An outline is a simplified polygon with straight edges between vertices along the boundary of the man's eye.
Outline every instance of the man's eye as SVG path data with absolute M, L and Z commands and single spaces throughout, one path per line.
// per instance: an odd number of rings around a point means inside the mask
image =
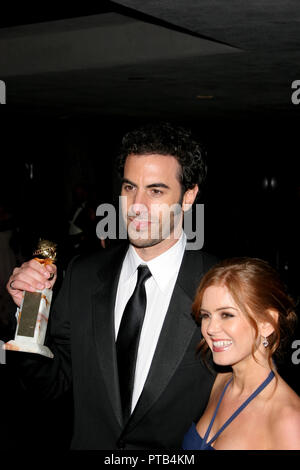
M 123 189 L 128 192 L 129 191 L 130 191 L 134 188 L 132 187 L 134 186 L 130 185 L 127 184 L 123 186 Z
M 159 195 L 163 194 L 163 192 L 161 190 L 153 188 L 151 191 L 152 194 L 156 196 Z

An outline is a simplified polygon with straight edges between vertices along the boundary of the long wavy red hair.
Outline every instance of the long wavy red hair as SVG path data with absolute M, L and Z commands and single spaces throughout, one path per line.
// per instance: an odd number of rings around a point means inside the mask
M 198 288 L 192 308 L 194 316 L 197 322 L 200 322 L 200 310 L 205 289 L 213 285 L 219 285 L 226 286 L 235 303 L 248 319 L 255 331 L 255 339 L 259 337 L 258 321 L 268 322 L 273 326 L 274 330 L 272 334 L 267 338 L 269 343 L 268 350 L 268 359 L 270 367 L 272 368 L 272 357 L 276 353 L 276 359 L 281 358 L 284 350 L 294 330 L 297 318 L 295 311 L 295 303 L 288 293 L 276 270 L 269 265 L 266 261 L 255 258 L 233 258 L 225 260 L 216 265 L 207 272 L 202 279 Z M 200 343 L 198 349 L 204 354 L 210 349 L 203 337 Z M 253 345 L 252 354 L 254 358 L 255 346 L 255 342 Z M 271 311 L 275 311 L 278 315 L 272 315 Z

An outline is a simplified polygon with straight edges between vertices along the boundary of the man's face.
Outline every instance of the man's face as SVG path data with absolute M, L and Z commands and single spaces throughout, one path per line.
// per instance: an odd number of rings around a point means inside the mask
M 180 238 L 182 223 L 182 212 L 181 208 L 182 194 L 182 189 L 178 177 L 180 166 L 176 159 L 172 156 L 168 156 L 156 154 L 144 155 L 134 155 L 132 154 L 127 157 L 125 164 L 121 196 L 125 196 L 122 202 L 122 207 L 123 215 L 127 225 L 128 234 L 130 242 L 137 248 L 144 248 L 156 245 L 162 241 L 167 239 L 174 240 Z

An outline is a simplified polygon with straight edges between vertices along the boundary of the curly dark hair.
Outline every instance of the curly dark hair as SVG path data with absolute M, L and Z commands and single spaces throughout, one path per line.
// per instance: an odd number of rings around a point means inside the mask
M 197 184 L 199 188 L 199 193 L 203 186 L 207 174 L 206 156 L 206 152 L 201 144 L 194 139 L 190 130 L 179 126 L 174 126 L 167 122 L 161 122 L 163 123 L 149 124 L 129 132 L 123 137 L 118 159 L 117 164 L 118 172 L 122 178 L 126 159 L 130 154 L 139 155 L 153 154 L 168 155 L 175 157 L 180 165 L 181 171 L 178 177 L 184 193 L 186 191 L 193 188 Z

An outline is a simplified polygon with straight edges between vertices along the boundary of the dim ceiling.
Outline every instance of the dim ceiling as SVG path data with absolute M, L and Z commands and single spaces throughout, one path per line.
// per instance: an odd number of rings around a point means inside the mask
M 185 119 L 262 117 L 297 118 L 300 110 L 291 100 L 293 80 L 300 79 L 300 0 L 277 1 L 245 0 L 178 0 L 156 1 L 124 0 L 119 2 L 102 2 L 100 8 L 86 2 L 82 8 L 71 7 L 63 13 L 59 7 L 46 12 L 37 10 L 31 15 L 27 10 L 2 16 L 0 23 L 0 79 L 6 83 L 7 105 L 2 113 L 28 112 L 58 117 L 99 115 L 103 116 L 185 118 Z

